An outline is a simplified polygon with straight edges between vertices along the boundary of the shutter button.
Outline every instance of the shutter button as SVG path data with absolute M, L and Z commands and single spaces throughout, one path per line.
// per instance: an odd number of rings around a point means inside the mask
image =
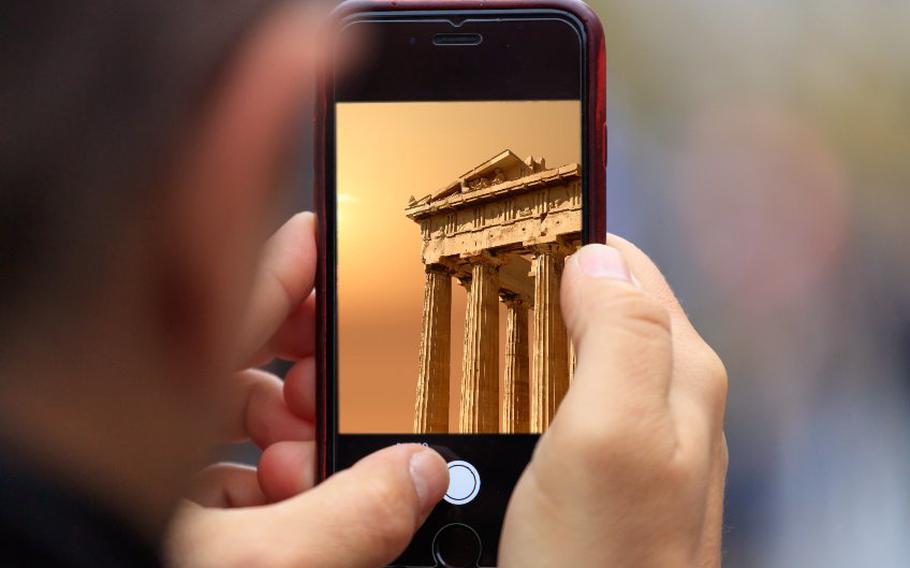
M 455 505 L 463 505 L 472 501 L 478 494 L 480 487 L 480 477 L 478 472 L 474 466 L 466 461 L 458 460 L 448 462 L 449 478 L 449 485 L 444 498 L 446 502 Z

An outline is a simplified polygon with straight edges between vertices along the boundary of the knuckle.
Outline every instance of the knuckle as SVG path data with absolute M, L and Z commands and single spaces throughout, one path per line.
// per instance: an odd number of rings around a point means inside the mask
M 585 311 L 588 315 L 587 320 L 590 325 L 604 325 L 619 326 L 641 339 L 661 339 L 670 335 L 670 316 L 666 309 L 655 299 L 638 289 L 628 286 L 611 285 L 599 287 L 585 297 Z
M 676 443 L 671 431 L 667 429 L 661 417 L 649 413 L 635 417 L 629 416 L 597 420 L 590 417 L 575 417 L 558 424 L 554 432 L 559 434 L 559 443 L 570 459 L 578 463 L 583 469 L 594 473 L 651 471 L 669 458 Z
M 727 370 L 725 365 L 719 355 L 709 346 L 705 345 L 705 347 L 701 365 L 704 370 L 707 389 L 713 404 L 714 408 L 720 411 L 725 407 L 728 393 L 729 383 Z
M 679 488 L 690 487 L 702 480 L 703 474 L 702 460 L 697 452 L 686 451 L 682 448 L 678 448 L 672 458 L 665 463 L 662 469 L 662 474 L 669 486 Z

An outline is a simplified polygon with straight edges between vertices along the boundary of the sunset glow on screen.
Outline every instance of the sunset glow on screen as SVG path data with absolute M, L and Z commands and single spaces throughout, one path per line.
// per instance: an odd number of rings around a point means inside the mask
M 411 433 L 415 414 L 415 391 L 423 312 L 424 282 L 420 226 L 404 214 L 410 199 L 436 193 L 470 169 L 507 149 L 522 157 L 545 157 L 549 166 L 581 162 L 580 102 L 576 101 L 510 101 L 494 102 L 343 103 L 336 106 L 337 143 L 338 351 L 339 424 L 341 433 Z M 454 283 L 452 288 L 450 424 L 458 424 L 458 392 L 461 374 L 466 290 Z M 500 306 L 500 354 L 503 349 L 505 322 L 504 307 Z

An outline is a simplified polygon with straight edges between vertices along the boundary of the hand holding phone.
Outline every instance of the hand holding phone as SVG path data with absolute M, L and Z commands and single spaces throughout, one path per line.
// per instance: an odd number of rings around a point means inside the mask
M 256 367 L 237 371 L 238 396 L 229 407 L 227 441 L 248 438 L 263 450 L 257 468 L 227 463 L 215 464 L 199 472 L 188 497 L 172 521 L 164 547 L 169 565 L 184 567 L 269 566 L 318 566 L 322 568 L 375 568 L 393 560 L 407 546 L 417 528 L 441 498 L 448 483 L 445 462 L 433 451 L 421 445 L 399 445 L 376 452 L 313 489 L 316 458 L 312 423 L 315 412 L 314 324 L 315 306 L 311 293 L 316 269 L 315 217 L 310 212 L 295 215 L 270 239 L 261 256 L 260 272 L 251 292 L 242 336 L 247 338 L 238 349 L 242 365 L 258 364 L 276 357 L 295 362 L 282 381 Z
M 561 306 L 577 352 L 578 365 L 569 392 L 511 496 L 498 553 L 500 566 L 577 566 L 621 564 L 642 565 L 663 560 L 685 565 L 717 563 L 726 451 L 721 433 L 725 377 L 717 358 L 692 329 L 656 268 L 638 250 L 614 238 L 610 244 L 624 252 L 639 288 L 628 284 L 629 274 L 618 262 L 591 259 L 586 248 L 564 260 Z M 198 501 L 212 508 L 188 506 L 174 527 L 173 554 L 181 565 L 240 565 L 251 562 L 267 565 L 377 566 L 400 554 L 445 490 L 443 461 L 422 446 L 398 445 L 369 455 L 312 490 L 314 457 L 304 428 L 288 428 L 291 412 L 301 418 L 315 414 L 313 390 L 317 370 L 305 359 L 285 379 L 283 394 L 276 379 L 259 379 L 241 421 L 255 440 L 267 448 L 257 472 L 240 468 L 209 470 L 203 474 L 209 492 Z M 265 283 L 292 282 L 293 297 L 280 287 L 254 292 L 255 304 L 276 307 L 252 310 L 263 325 L 249 335 L 267 339 L 271 355 L 288 356 L 287 345 L 303 358 L 313 349 L 311 327 L 314 307 L 307 298 L 315 264 L 312 216 L 298 216 L 274 241 L 264 269 L 274 274 Z M 462 523 L 448 529 L 449 552 L 469 554 L 464 559 L 476 564 L 469 525 Z M 486 440 L 470 436 L 464 442 L 480 448 Z M 449 555 L 447 566 L 456 566 L 457 557 Z M 209 500 L 230 495 L 228 503 Z M 215 508 L 227 505 L 237 508 L 229 512 Z
M 246 397 L 236 405 L 236 426 L 265 449 L 258 470 L 221 464 L 202 473 L 195 497 L 199 505 L 187 505 L 173 527 L 169 550 L 176 565 L 310 565 L 366 568 L 389 562 L 402 552 L 444 566 L 492 565 L 498 549 L 500 566 L 587 566 L 607 563 L 641 565 L 665 560 L 684 565 L 715 562 L 719 555 L 720 515 L 726 454 L 721 431 L 725 375 L 715 356 L 692 330 L 655 267 L 635 249 L 617 240 L 611 244 L 625 252 L 640 288 L 630 287 L 620 264 L 583 260 L 589 248 L 567 257 L 580 244 L 603 236 L 603 107 L 591 94 L 603 91 L 594 72 L 576 102 L 569 94 L 572 66 L 555 66 L 552 83 L 517 78 L 528 74 L 493 68 L 492 91 L 438 75 L 423 87 L 441 88 L 445 107 L 458 103 L 445 97 L 471 95 L 464 124 L 499 125 L 511 135 L 522 126 L 529 134 L 556 117 L 551 142 L 576 140 L 577 161 L 501 152 L 488 156 L 426 196 L 392 201 L 394 213 L 418 239 L 406 261 L 422 266 L 422 307 L 416 327 L 437 331 L 432 306 L 438 306 L 438 263 L 468 290 L 479 282 L 497 282 L 496 295 L 476 293 L 475 316 L 499 300 L 501 347 L 506 363 L 495 406 L 483 402 L 492 372 L 477 363 L 492 343 L 473 344 L 478 356 L 456 358 L 469 372 L 451 370 L 449 416 L 434 411 L 429 380 L 441 375 L 436 341 L 416 339 L 409 349 L 420 354 L 406 375 L 413 403 L 399 429 L 364 444 L 365 436 L 340 429 L 326 393 L 347 383 L 325 373 L 328 355 L 353 343 L 323 340 L 318 346 L 323 365 L 312 366 L 314 316 L 326 331 L 326 309 L 347 310 L 355 304 L 327 302 L 335 266 L 319 266 L 321 313 L 308 296 L 316 264 L 312 216 L 299 215 L 277 237 L 263 265 L 272 275 L 254 289 L 251 312 L 256 322 L 244 335 L 263 347 L 259 356 L 301 359 L 283 382 L 254 369 L 240 373 Z M 487 238 L 487 255 L 455 255 L 434 249 L 447 229 L 432 219 L 447 209 L 472 211 L 473 227 L 456 217 L 453 225 Z M 559 302 L 559 272 L 565 279 L 561 305 L 572 342 L 561 343 L 552 309 L 523 319 L 521 302 Z M 484 36 L 503 56 L 524 34 L 541 13 L 514 14 L 512 31 Z M 395 340 L 387 333 L 370 337 L 379 355 L 363 359 L 380 375 Z M 513 231 L 490 231 L 485 220 L 514 221 L 520 231 L 530 217 L 535 231 L 516 248 Z M 329 226 L 343 218 L 340 206 L 359 196 L 339 194 L 329 207 L 339 206 L 338 217 L 323 217 L 320 253 L 326 263 Z M 319 476 L 342 469 L 315 489 L 312 416 L 319 414 Z M 477 39 L 476 32 L 438 32 L 441 47 L 466 47 Z M 385 226 L 372 232 L 375 255 L 394 256 Z M 370 453 L 370 445 L 385 446 L 390 441 L 424 440 L 448 458 L 448 487 L 445 462 L 423 445 L 401 444 Z M 575 51 L 581 66 L 599 51 L 576 36 Z M 493 336 L 491 322 L 476 324 L 460 337 Z M 545 111 L 508 115 L 503 102 L 534 106 Z M 381 178 L 391 166 L 381 161 L 366 169 L 367 181 Z M 563 389 L 573 368 L 570 345 L 578 346 L 573 389 Z M 429 144 L 416 157 L 430 161 L 440 156 L 445 167 L 449 154 L 428 152 Z M 380 381 L 374 406 L 384 411 L 389 399 Z M 477 109 L 490 103 L 500 109 L 481 121 Z M 505 85 L 514 90 L 502 100 L 488 99 Z M 556 61 L 572 52 L 547 45 Z M 510 14 L 486 13 L 498 27 Z M 533 351 L 517 347 L 532 342 L 551 346 Z M 369 274 L 376 289 L 387 269 Z M 529 468 L 525 468 L 540 432 L 544 432 Z M 579 276 L 583 264 L 601 277 Z M 542 352 L 560 353 L 558 359 L 531 357 Z M 507 11 L 519 2 L 490 3 Z M 409 135 L 433 124 L 419 121 Z M 408 89 L 384 93 L 393 100 Z M 538 135 L 519 139 L 544 143 Z
M 499 558 L 502 567 L 597 566 L 720 566 L 724 482 L 727 465 L 727 450 L 722 428 L 728 379 L 722 362 L 692 326 L 657 267 L 635 246 L 612 235 L 607 241 L 613 248 L 592 244 L 569 258 L 563 277 L 563 307 L 567 326 L 577 346 L 578 364 L 572 386 L 548 431 L 543 435 L 532 460 L 513 493 L 504 525 Z
M 414 442 L 432 447 L 447 461 L 450 486 L 395 564 L 420 567 L 646 565 L 649 560 L 691 561 L 717 556 L 725 453 L 721 431 L 725 378 L 715 356 L 694 333 L 656 269 L 639 253 L 631 253 L 644 289 L 627 282 L 632 278 L 613 249 L 580 249 L 583 244 L 602 242 L 605 236 L 605 124 L 603 36 L 595 16 L 579 1 L 348 2 L 340 7 L 341 37 L 357 35 L 367 47 L 351 70 L 324 77 L 317 137 L 320 227 L 318 435 L 320 478 L 328 478 L 382 447 Z M 584 274 L 580 265 L 596 251 L 615 256 L 612 269 L 600 262 L 598 277 Z
M 719 566 L 726 447 L 721 431 L 726 378 L 719 360 L 692 328 L 656 267 L 637 248 L 613 236 L 608 242 L 623 253 L 631 271 L 615 256 L 607 261 L 568 259 L 563 291 L 567 325 L 579 346 L 579 364 L 573 387 L 511 497 L 499 551 L 500 567 L 635 565 Z M 266 448 L 257 471 L 223 464 L 202 472 L 193 503 L 185 506 L 171 529 L 167 552 L 176 566 L 226 566 L 243 565 L 371 568 L 392 560 L 404 550 L 421 522 L 445 493 L 444 462 L 430 450 L 412 444 L 380 450 L 313 490 L 314 449 L 298 417 L 314 414 L 312 359 L 304 359 L 286 376 L 283 394 L 277 379 L 260 374 L 248 378 L 251 396 L 238 423 L 246 423 L 250 435 Z M 281 280 L 299 283 L 292 298 L 279 289 L 257 288 L 253 327 L 271 337 L 273 347 L 292 345 L 299 357 L 312 350 L 312 303 L 306 300 L 315 265 L 312 216 L 298 216 L 277 235 L 263 269 Z M 666 451 L 676 440 L 691 440 L 685 451 L 668 458 Z M 652 408 L 650 414 L 628 411 L 629 404 Z M 639 383 L 655 387 L 635 397 Z M 660 431 L 641 427 L 651 422 L 665 426 Z M 297 329 L 296 342 L 286 342 L 291 329 Z M 583 275 L 581 264 L 599 277 Z M 628 285 L 630 272 L 640 287 Z M 667 320 L 675 331 L 668 341 Z M 666 363 L 672 352 L 673 370 Z

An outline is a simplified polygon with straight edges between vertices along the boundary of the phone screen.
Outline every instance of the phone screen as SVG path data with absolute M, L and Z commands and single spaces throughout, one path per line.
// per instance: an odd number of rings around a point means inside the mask
M 326 121 L 326 327 L 325 462 L 327 474 L 349 466 L 371 452 L 398 442 L 430 444 L 449 462 L 450 488 L 398 562 L 411 566 L 449 565 L 438 554 L 439 535 L 455 524 L 477 536 L 479 566 L 494 566 L 502 522 L 511 491 L 531 456 L 538 437 L 548 428 L 572 379 L 574 353 L 562 320 L 558 286 L 565 259 L 587 240 L 585 29 L 569 15 L 553 10 L 484 10 L 472 12 L 361 13 L 348 23 L 340 37 L 355 29 L 364 48 L 355 64 L 330 82 Z M 451 43 L 451 36 L 473 38 L 470 44 Z
M 340 434 L 494 434 L 539 433 L 546 429 L 570 382 L 573 360 L 559 308 L 559 279 L 563 261 L 581 243 L 581 117 L 579 100 L 540 101 L 444 101 L 339 103 L 336 107 L 337 157 L 337 327 L 338 418 Z

